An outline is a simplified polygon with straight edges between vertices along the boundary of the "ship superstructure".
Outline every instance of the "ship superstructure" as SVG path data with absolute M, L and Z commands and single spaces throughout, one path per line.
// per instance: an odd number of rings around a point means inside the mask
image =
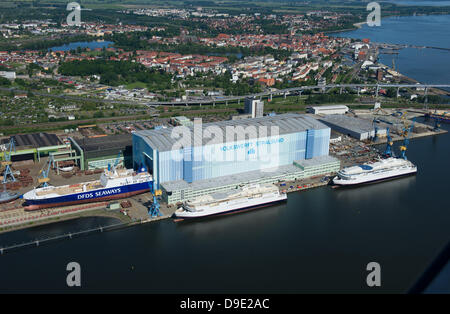
M 34 210 L 48 207 L 63 206 L 81 203 L 93 202 L 123 198 L 150 191 L 149 184 L 152 180 L 152 176 L 147 172 L 141 172 L 137 173 L 131 169 L 114 169 L 112 170 L 105 170 L 101 175 L 100 179 L 98 180 L 70 185 L 58 186 L 51 186 L 36 188 L 24 194 L 23 198 L 26 202 L 26 210 Z
M 218 215 L 241 211 L 244 211 L 266 206 L 279 202 L 286 201 L 287 197 L 285 192 L 280 192 L 277 186 L 273 184 L 266 184 L 262 185 L 258 184 L 253 184 L 251 185 L 246 185 L 237 189 L 225 192 L 220 192 L 212 194 L 200 196 L 192 200 L 188 200 L 175 212 L 174 216 L 179 219 L 186 219 Z
M 337 176 L 333 179 L 333 183 L 337 185 L 354 185 L 385 180 L 391 179 L 407 175 L 415 174 L 417 171 L 417 167 L 411 162 L 402 158 L 388 157 L 390 158 L 380 159 L 374 162 L 367 163 L 360 165 L 348 167 L 341 170 L 337 173 Z

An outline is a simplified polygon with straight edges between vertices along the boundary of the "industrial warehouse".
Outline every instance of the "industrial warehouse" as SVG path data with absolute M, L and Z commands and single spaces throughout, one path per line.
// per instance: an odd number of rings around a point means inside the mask
M 376 136 L 381 137 L 386 136 L 387 131 L 387 127 L 384 125 L 378 125 L 371 121 L 343 115 L 339 114 L 331 114 L 324 117 L 319 120 L 333 129 L 343 134 L 348 135 L 359 140 L 366 140 L 372 138 Z
M 38 223 L 51 222 L 50 217 L 77 217 L 88 211 L 92 215 L 107 215 L 128 223 L 152 221 L 172 217 L 175 221 L 202 211 L 182 209 L 194 202 L 204 202 L 203 208 L 209 212 L 220 211 L 246 210 L 259 206 L 258 202 L 268 200 L 269 205 L 287 199 L 286 193 L 305 190 L 329 184 L 342 169 L 378 160 L 379 152 L 372 145 L 379 143 L 403 140 L 399 157 L 404 156 L 408 138 L 444 133 L 438 128 L 410 120 L 419 114 L 393 109 L 353 110 L 347 113 L 345 107 L 325 106 L 319 114 L 268 114 L 264 116 L 240 115 L 239 119 L 222 120 L 206 123 L 199 119 L 180 116 L 158 120 L 157 123 L 134 128 L 122 123 L 120 132 L 109 125 L 92 125 L 53 134 L 41 133 L 6 136 L 0 139 L 0 178 L 7 192 L 0 192 L 0 199 L 8 201 L 0 204 L 0 231 L 26 227 L 28 222 Z M 46 188 L 65 192 L 64 197 L 100 195 L 102 199 L 92 200 L 92 204 L 84 205 L 78 201 L 62 203 L 55 208 L 51 206 L 52 197 L 46 197 L 43 206 L 33 199 L 34 193 L 43 193 Z M 88 193 L 94 187 L 101 190 Z M 104 177 L 111 177 L 111 185 Z M 406 159 L 398 158 L 397 163 Z
M 173 136 L 174 128 L 133 132 L 133 162 L 136 169 L 144 167 L 152 173 L 156 186 L 162 190 L 163 200 L 169 203 L 179 202 L 191 197 L 221 191 L 225 191 L 250 182 L 255 183 L 277 182 L 281 180 L 300 178 L 334 172 L 340 168 L 339 160 L 328 156 L 330 135 L 330 128 L 313 118 L 306 115 L 294 114 L 284 114 L 275 116 L 265 116 L 260 118 L 223 121 L 216 123 L 200 124 L 201 131 L 205 134 L 211 128 L 217 128 L 222 135 L 233 127 L 237 136 L 211 145 L 211 139 L 204 136 L 199 141 L 195 133 L 196 123 L 188 129 L 190 138 L 184 139 L 181 146 L 178 139 Z M 257 129 L 263 128 L 270 129 L 277 127 L 278 134 L 262 133 L 258 134 Z
M 0 148 L 0 159 L 4 159 L 4 149 L 9 142 L 13 141 L 15 148 L 13 152 L 11 153 L 13 161 L 31 160 L 36 161 L 40 161 L 41 157 L 47 155 L 51 152 L 57 152 L 58 150 L 67 149 L 68 145 L 60 140 L 56 135 L 42 132 L 38 133 L 19 135 L 15 135 L 1 141 L 2 150 Z
M 116 161 L 119 162 L 128 168 L 132 167 L 132 149 L 131 145 L 132 143 L 131 134 L 122 134 L 118 135 L 111 135 L 102 137 L 88 138 L 68 138 L 72 144 L 73 148 L 77 151 L 79 156 L 81 156 L 80 169 L 85 170 L 89 170 L 101 168 L 106 168 L 110 165 L 114 164 Z

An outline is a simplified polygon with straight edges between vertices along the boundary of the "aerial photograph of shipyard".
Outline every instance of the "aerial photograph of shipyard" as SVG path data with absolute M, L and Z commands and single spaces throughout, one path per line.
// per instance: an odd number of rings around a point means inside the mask
M 1 0 L 0 5 L 0 294 L 146 294 L 155 301 L 180 311 L 279 310 L 283 296 L 309 294 L 450 294 L 450 209 L 446 200 L 450 175 L 450 0 Z

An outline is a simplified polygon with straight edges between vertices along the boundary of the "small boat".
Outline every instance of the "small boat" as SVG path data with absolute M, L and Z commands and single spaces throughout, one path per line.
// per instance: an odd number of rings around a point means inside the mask
M 75 168 L 72 166 L 67 166 L 69 167 L 65 167 L 59 168 L 59 170 L 65 172 L 69 172 L 73 170 Z
M 7 203 L 15 200 L 20 197 L 18 193 L 13 193 L 6 191 L 5 186 L 2 192 L 0 192 L 0 204 Z

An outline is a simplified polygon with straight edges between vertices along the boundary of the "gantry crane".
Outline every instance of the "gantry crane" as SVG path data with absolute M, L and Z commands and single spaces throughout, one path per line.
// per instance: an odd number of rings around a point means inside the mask
M 50 169 L 54 163 L 53 155 L 50 155 L 47 161 L 47 162 L 44 166 L 40 171 L 38 177 L 38 184 L 40 187 L 41 183 L 43 187 L 47 187 L 50 180 L 50 178 L 48 177 Z
M 407 160 L 406 154 L 407 146 L 408 148 L 410 133 L 412 132 L 414 125 L 415 121 L 415 117 L 412 121 L 412 123 L 408 128 L 404 127 L 402 136 L 403 134 L 404 140 L 403 145 L 400 146 L 400 158 Z
M 112 165 L 108 163 L 108 171 L 112 171 L 115 172 L 116 168 L 120 162 L 121 151 L 120 153 L 120 150 L 115 160 L 113 165 L 111 166 Z
M 393 148 L 393 143 L 392 139 L 390 135 L 390 129 L 388 128 L 386 129 L 386 133 L 387 141 L 386 148 L 383 155 L 386 157 L 394 157 L 394 152 L 392 146 Z
M 439 131 L 440 129 L 440 118 L 436 117 L 435 119 L 434 117 L 434 131 Z
M 154 217 L 162 216 L 162 214 L 160 211 L 160 205 L 158 199 L 158 198 L 162 193 L 163 192 L 159 189 L 155 189 L 154 185 L 154 181 L 150 181 L 149 183 L 150 193 L 151 193 L 153 198 L 153 202 L 151 204 L 148 208 L 148 213 L 151 218 L 156 218 Z
M 374 115 L 382 115 L 387 116 L 391 114 L 382 108 L 380 107 L 376 109 L 373 112 Z
M 373 122 L 374 132 L 373 142 L 377 142 L 378 138 L 378 127 L 377 125 L 378 121 L 377 119 L 373 119 L 372 124 Z
M 442 119 L 441 117 L 445 117 L 447 113 L 445 112 L 442 114 L 441 115 L 437 113 L 437 109 L 436 107 L 434 113 L 429 112 L 429 117 L 431 117 L 434 121 L 434 131 L 439 131 L 440 129 L 440 123 Z
M 119 151 L 119 152 L 114 163 L 114 164 L 113 168 L 115 169 L 118 165 L 120 163 L 121 151 Z
M 16 152 L 14 137 L 11 137 L 9 142 L 4 152 L 4 155 L 5 159 L 2 163 L 3 168 L 4 166 L 3 178 L 2 183 L 5 184 L 9 182 L 15 182 L 16 180 L 12 171 L 11 166 L 12 162 L 11 160 L 11 156 L 13 151 Z

